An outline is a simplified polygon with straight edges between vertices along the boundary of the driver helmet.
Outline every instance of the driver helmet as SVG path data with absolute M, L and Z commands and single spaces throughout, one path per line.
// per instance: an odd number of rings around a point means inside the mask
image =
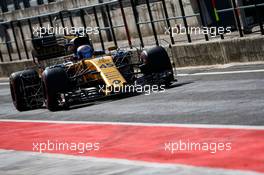
M 77 56 L 79 60 L 84 59 L 91 58 L 93 56 L 94 50 L 90 45 L 83 45 L 79 47 L 78 46 L 77 52 Z

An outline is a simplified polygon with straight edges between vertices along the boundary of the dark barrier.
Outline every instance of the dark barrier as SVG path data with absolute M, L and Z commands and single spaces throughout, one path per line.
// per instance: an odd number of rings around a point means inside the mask
M 187 14 L 184 5 L 183 0 L 176 0 L 179 8 L 180 16 L 170 16 L 167 5 L 168 1 L 164 0 L 144 0 L 140 1 L 134 0 L 114 0 L 109 2 L 101 2 L 100 4 L 56 12 L 28 18 L 19 19 L 15 21 L 6 21 L 0 23 L 0 29 L 2 36 L 0 36 L 4 42 L 0 44 L 0 58 L 1 62 L 27 59 L 31 59 L 31 49 L 29 43 L 33 37 L 33 26 L 43 27 L 47 22 L 52 28 L 59 22 L 63 28 L 68 27 L 74 27 L 79 25 L 72 18 L 79 18 L 84 29 L 90 24 L 87 24 L 87 18 L 91 18 L 95 22 L 98 29 L 98 38 L 102 50 L 106 49 L 103 33 L 104 31 L 108 41 L 113 43 L 116 47 L 120 46 L 117 36 L 117 28 L 123 30 L 127 40 L 127 47 L 132 48 L 131 31 L 128 25 L 132 23 L 135 26 L 137 38 L 141 47 L 145 47 L 146 43 L 142 27 L 148 25 L 150 26 L 153 38 L 156 45 L 161 44 L 161 38 L 164 34 L 157 31 L 157 23 L 162 23 L 167 31 L 167 36 L 169 44 L 174 44 L 178 36 L 173 36 L 173 31 L 172 23 L 178 20 L 182 20 L 185 29 L 189 28 L 188 20 L 191 18 L 197 18 L 200 23 L 201 27 L 210 27 L 214 26 L 218 28 L 224 26 L 232 26 L 232 30 L 237 30 L 240 37 L 244 37 L 249 32 L 245 30 L 258 25 L 260 33 L 264 35 L 263 25 L 264 17 L 264 4 L 263 0 L 193 0 L 192 3 L 197 3 L 198 12 L 193 14 Z M 113 12 L 115 9 L 122 18 L 122 24 L 117 25 L 113 19 Z M 142 6 L 146 7 L 146 11 L 148 19 L 144 21 L 140 20 L 140 11 Z M 160 9 L 163 18 L 159 19 L 153 10 L 153 6 L 159 3 Z M 6 0 L 0 0 L 2 12 L 7 12 L 7 7 Z M 187 29 L 185 42 L 191 43 L 193 40 L 192 36 Z M 23 0 L 24 8 L 31 7 L 30 1 Z M 131 14 L 133 15 L 133 19 L 128 19 L 126 12 L 127 9 L 131 10 Z M 18 0 L 14 0 L 16 10 L 21 8 Z M 205 42 L 211 39 L 210 34 L 204 33 Z M 43 4 L 44 0 L 37 0 L 37 4 Z M 30 31 L 31 36 L 26 35 L 25 29 Z M 221 39 L 225 38 L 225 33 L 220 34 Z M 68 33 L 64 28 L 64 34 Z M 11 40 L 9 35 L 14 38 Z M 85 34 L 89 37 L 89 34 Z

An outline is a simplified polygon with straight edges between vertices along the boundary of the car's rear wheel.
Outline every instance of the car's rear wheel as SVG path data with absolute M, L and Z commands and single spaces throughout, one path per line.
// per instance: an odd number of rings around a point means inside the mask
M 13 73 L 12 73 L 9 79 L 10 86 L 10 90 L 13 103 L 15 107 L 18 111 L 25 111 L 27 110 L 40 108 L 43 104 L 43 96 L 41 84 L 41 81 L 38 74 L 35 70 L 31 69 L 26 70 Z
M 66 92 L 69 86 L 68 80 L 68 76 L 66 72 L 63 68 L 59 67 L 54 67 L 56 68 L 49 68 L 44 71 L 42 75 L 43 86 L 45 97 L 46 107 L 51 111 L 56 111 L 60 109 L 61 109 L 60 102 L 61 99 L 60 94 Z
M 157 79 L 160 79 L 160 83 L 163 84 L 168 85 L 174 80 L 173 69 L 170 58 L 169 57 L 167 52 L 164 48 L 160 46 L 156 46 L 156 47 L 146 50 L 145 50 L 141 53 L 140 58 L 142 62 L 142 64 L 140 67 L 142 73 L 147 77 L 157 77 Z

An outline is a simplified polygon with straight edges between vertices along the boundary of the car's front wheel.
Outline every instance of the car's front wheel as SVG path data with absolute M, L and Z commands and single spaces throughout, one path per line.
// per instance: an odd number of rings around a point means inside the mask
M 55 111 L 60 109 L 60 94 L 66 92 L 69 86 L 68 80 L 68 76 L 65 70 L 66 69 L 64 69 L 60 67 L 56 67 L 54 68 L 48 68 L 43 72 L 42 77 L 43 86 L 45 97 L 46 107 L 51 111 Z
M 15 107 L 18 111 L 25 111 L 27 110 L 40 108 L 43 104 L 43 95 L 42 91 L 41 82 L 38 73 L 33 69 L 30 69 L 13 73 L 12 73 L 9 79 L 10 86 L 10 90 L 13 103 Z

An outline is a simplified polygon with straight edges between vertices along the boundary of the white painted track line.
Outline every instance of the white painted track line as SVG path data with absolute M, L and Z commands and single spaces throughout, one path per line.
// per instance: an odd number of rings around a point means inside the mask
M 187 76 L 193 76 L 208 75 L 218 75 L 233 74 L 249 73 L 259 73 L 264 72 L 264 69 L 259 69 L 261 70 L 248 70 L 238 71 L 234 71 L 218 72 L 204 72 L 200 73 L 186 74 L 177 74 L 176 76 L 182 77 Z M 1 81 L 0 86 L 3 85 L 9 85 L 9 82 L 2 82 Z
M 238 71 L 234 71 L 218 72 L 204 72 L 200 73 L 186 74 L 178 74 L 176 75 L 182 77 L 187 76 L 193 76 L 208 75 L 221 75 L 230 74 L 234 74 L 249 73 L 259 73 L 264 72 L 264 69 L 259 69 L 261 70 L 248 70 Z
M 205 124 L 182 124 L 162 123 L 150 123 L 122 122 L 102 122 L 82 121 L 64 121 L 44 120 L 25 120 L 5 119 L 0 119 L 0 122 L 14 122 L 21 123 L 25 122 L 36 123 L 42 123 L 61 124 L 81 124 L 100 125 L 118 125 L 137 126 L 156 127 L 176 127 L 195 128 L 209 128 L 236 129 L 240 129 L 259 130 L 264 130 L 264 126 L 243 125 L 225 125 Z

